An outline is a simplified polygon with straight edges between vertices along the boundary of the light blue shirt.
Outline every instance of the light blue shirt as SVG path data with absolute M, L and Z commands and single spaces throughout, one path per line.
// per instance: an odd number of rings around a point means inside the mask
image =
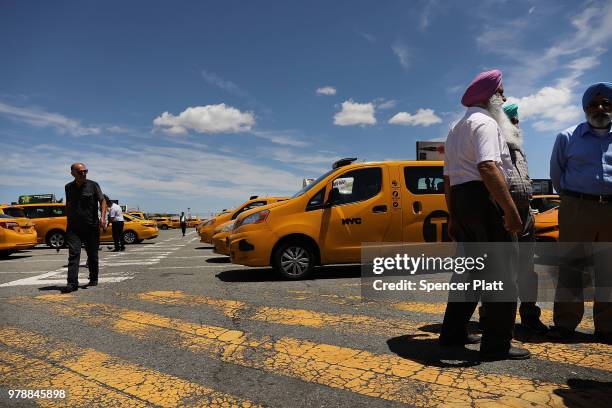
M 612 131 L 601 135 L 596 134 L 589 124 L 585 122 L 558 134 L 552 153 L 550 163 L 550 176 L 554 187 L 556 191 L 569 190 L 581 193 L 597 195 L 612 195 Z

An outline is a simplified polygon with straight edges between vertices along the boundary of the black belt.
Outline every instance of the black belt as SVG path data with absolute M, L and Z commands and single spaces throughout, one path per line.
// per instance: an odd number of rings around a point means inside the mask
M 573 197 L 587 200 L 592 201 L 596 201 L 602 203 L 612 203 L 612 195 L 596 195 L 577 192 L 572 191 L 568 190 L 562 190 L 562 194 Z

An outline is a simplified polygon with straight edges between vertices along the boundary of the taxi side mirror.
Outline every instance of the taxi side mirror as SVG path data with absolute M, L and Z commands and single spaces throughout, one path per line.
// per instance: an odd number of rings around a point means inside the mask
M 327 200 L 324 205 L 324 208 L 331 208 L 335 202 L 336 203 L 338 201 L 340 194 L 338 187 L 334 187 L 330 192 L 330 193 Z

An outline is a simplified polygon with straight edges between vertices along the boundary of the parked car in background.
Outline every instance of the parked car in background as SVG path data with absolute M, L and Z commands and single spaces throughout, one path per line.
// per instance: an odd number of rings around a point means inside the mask
M 18 217 L 14 217 L 3 212 L 0 216 L 0 257 L 5 257 L 16 251 L 31 248 L 38 244 L 37 233 L 32 223 L 28 218 Z

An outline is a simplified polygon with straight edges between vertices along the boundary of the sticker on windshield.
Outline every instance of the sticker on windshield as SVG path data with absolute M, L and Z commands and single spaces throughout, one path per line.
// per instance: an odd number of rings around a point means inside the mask
M 332 188 L 337 188 L 340 195 L 348 195 L 352 194 L 353 189 L 354 177 L 348 177 L 344 178 L 339 178 L 333 181 Z

